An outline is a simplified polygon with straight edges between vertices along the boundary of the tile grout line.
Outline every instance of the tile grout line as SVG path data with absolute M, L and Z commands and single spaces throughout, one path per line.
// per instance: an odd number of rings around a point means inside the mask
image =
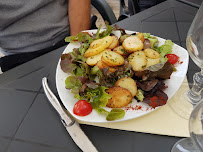
M 173 13 L 176 27 L 177 29 L 179 42 L 181 47 L 182 47 L 182 41 L 181 43 L 180 33 L 177 21 L 176 16 L 173 8 Z
M 34 103 L 37 97 L 40 93 L 40 89 L 43 87 L 41 86 L 39 90 L 36 94 L 31 104 L 28 108 L 28 109 L 24 115 L 24 116 L 18 126 L 14 134 L 11 138 L 11 140 L 7 147 L 6 146 L 6 151 L 8 152 L 8 150 L 10 146 L 15 139 L 15 137 L 19 129 L 24 121 L 26 117 L 29 112 L 29 111 Z
M 42 88 L 42 83 L 41 86 L 38 91 L 35 91 L 37 92 L 27 90 L 17 89 L 15 89 L 21 91 L 25 92 L 24 91 L 36 93 L 36 95 L 33 100 L 31 104 L 28 108 L 28 109 L 25 114 L 18 126 L 13 136 L 10 138 L 11 140 L 5 150 L 8 152 L 9 148 L 13 141 L 15 141 L 17 139 L 19 141 L 26 141 L 24 140 L 16 138 L 15 137 L 18 131 L 25 119 L 30 110 L 34 103 L 36 99 L 39 94 L 42 94 L 41 90 Z M 51 67 L 46 77 L 47 77 L 51 74 L 49 72 L 51 71 Z M 43 144 L 39 143 L 39 145 L 45 145 L 43 146 L 49 147 L 47 146 L 51 147 L 48 145 L 46 146 L 46 144 Z M 38 68 L 40 69 L 34 70 L 37 71 L 41 69 L 43 68 Z M 27 141 L 29 143 L 32 141 Z M 32 72 L 34 72 L 33 70 Z M 23 75 L 22 77 L 24 77 Z

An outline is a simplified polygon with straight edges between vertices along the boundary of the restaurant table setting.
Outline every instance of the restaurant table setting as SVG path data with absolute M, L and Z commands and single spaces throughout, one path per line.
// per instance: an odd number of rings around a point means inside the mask
M 189 57 L 185 62 L 189 65 L 183 68 L 184 76 L 179 77 L 180 86 L 174 87 L 175 92 L 167 102 L 167 104 L 136 118 L 131 118 L 123 121 L 122 120 L 108 122 L 85 120 L 86 119 L 70 116 L 72 120 L 76 121 L 77 126 L 83 130 L 80 135 L 78 131 L 71 135 L 70 130 L 72 125 L 67 124 L 68 117 L 60 114 L 66 112 L 67 105 L 63 103 L 65 102 L 59 91 L 58 82 L 56 82 L 61 54 L 66 50 L 67 46 L 64 46 L 44 55 L 10 70 L 0 75 L 0 125 L 0 152 L 37 152 L 42 152 L 89 151 L 103 151 L 107 152 L 118 151 L 137 151 L 141 152 L 152 151 L 161 152 L 166 151 L 170 151 L 176 142 L 184 137 L 190 137 L 189 126 L 189 118 L 194 106 L 185 100 L 183 96 L 190 88 L 193 81 L 193 75 L 200 70 Z M 186 37 L 191 24 L 197 12 L 198 8 L 187 4 L 172 0 L 168 0 L 155 6 L 121 21 L 115 24 L 124 29 L 138 32 L 149 33 L 164 39 L 170 39 L 180 48 L 186 51 Z M 48 79 L 50 90 L 46 92 L 47 80 Z M 54 110 L 59 106 L 58 113 Z M 48 98 L 48 94 L 53 95 Z M 51 102 L 52 99 L 56 102 Z M 86 143 L 90 144 L 87 147 Z

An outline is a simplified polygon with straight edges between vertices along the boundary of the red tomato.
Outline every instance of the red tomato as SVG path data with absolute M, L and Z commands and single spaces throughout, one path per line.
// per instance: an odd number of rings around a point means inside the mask
M 92 107 L 90 103 L 89 103 L 85 100 L 80 100 L 77 102 L 76 103 L 73 108 L 73 113 L 79 116 L 85 116 L 91 113 L 92 111 Z
M 169 59 L 168 60 L 171 64 L 175 64 L 179 59 L 179 57 L 177 55 L 173 54 L 168 54 L 165 56 Z

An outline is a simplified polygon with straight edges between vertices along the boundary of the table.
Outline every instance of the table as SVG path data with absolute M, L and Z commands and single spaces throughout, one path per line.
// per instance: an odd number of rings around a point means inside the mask
M 42 78 L 47 75 L 50 87 L 56 95 L 57 93 L 55 83 L 55 71 L 58 60 L 65 47 L 62 47 L 6 72 L 0 75 L 0 152 L 79 152 L 81 151 L 75 144 L 66 131 L 59 119 L 58 115 L 49 103 L 44 95 L 41 83 Z M 117 23 L 121 28 L 143 32 L 148 32 L 154 35 L 169 39 L 182 46 L 185 47 L 185 40 L 187 32 L 196 13 L 197 8 L 175 1 L 169 0 L 124 20 Z M 162 152 L 169 152 L 176 141 L 181 138 L 156 135 L 111 129 L 86 125 L 81 125 L 81 127 L 89 138 L 100 152 L 112 152 L 117 151 L 136 152 L 134 151 L 143 152 L 151 151 Z M 189 82 L 192 82 L 192 75 L 199 70 L 192 61 L 190 61 L 188 74 L 187 74 Z

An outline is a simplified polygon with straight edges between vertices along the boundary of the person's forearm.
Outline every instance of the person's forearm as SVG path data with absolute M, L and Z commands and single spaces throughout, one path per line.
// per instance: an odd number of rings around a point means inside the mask
M 68 7 L 69 13 L 69 17 L 70 29 L 70 33 L 71 35 L 75 35 L 79 32 L 83 30 L 91 29 L 90 28 L 90 20 L 91 4 L 91 0 L 69 0 L 69 9 Z

